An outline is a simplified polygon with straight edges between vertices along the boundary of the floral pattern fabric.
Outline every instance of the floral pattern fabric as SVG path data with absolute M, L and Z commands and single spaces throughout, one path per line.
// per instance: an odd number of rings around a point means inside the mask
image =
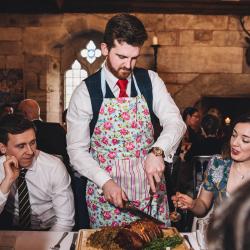
M 144 161 L 149 149 L 154 142 L 153 135 L 153 129 L 147 104 L 143 96 L 136 96 L 138 97 L 105 98 L 101 107 L 95 129 L 91 139 L 91 152 L 94 158 L 99 164 L 124 191 L 130 201 L 141 210 L 147 213 L 151 211 L 151 215 L 156 217 L 162 221 L 168 226 L 170 225 L 169 214 L 166 192 L 166 186 L 164 181 L 161 182 L 159 195 L 163 197 L 162 203 L 158 207 L 156 201 L 158 196 L 154 195 L 151 208 L 148 206 L 150 198 L 149 191 L 149 184 L 144 169 Z M 91 227 L 96 228 L 104 226 L 113 226 L 127 224 L 139 218 L 127 212 L 123 211 L 106 201 L 102 192 L 93 182 L 88 181 L 86 197 L 90 220 Z
M 203 188 L 206 190 L 214 193 L 214 198 L 215 206 L 218 206 L 222 201 L 224 199 L 228 196 L 227 191 L 227 185 L 230 171 L 232 164 L 232 160 L 224 160 L 218 155 L 217 155 L 212 158 L 208 164 L 208 166 L 203 184 Z

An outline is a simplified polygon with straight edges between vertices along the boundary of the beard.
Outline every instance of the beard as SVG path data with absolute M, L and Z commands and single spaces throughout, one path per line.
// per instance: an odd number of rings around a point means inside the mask
M 131 68 L 129 69 L 125 67 L 121 67 L 117 69 L 114 68 L 111 63 L 108 57 L 107 58 L 107 66 L 110 71 L 116 78 L 121 79 L 127 79 L 127 77 L 131 74 L 132 70 Z

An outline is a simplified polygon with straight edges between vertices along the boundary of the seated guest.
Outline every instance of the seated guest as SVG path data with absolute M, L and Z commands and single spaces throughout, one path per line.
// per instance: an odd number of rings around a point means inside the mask
M 207 172 L 198 198 L 194 199 L 182 193 L 178 193 L 172 197 L 174 204 L 181 209 L 187 209 L 197 216 L 205 216 L 214 201 L 215 207 L 216 207 L 235 190 L 245 182 L 250 180 L 250 114 L 246 114 L 239 117 L 234 126 L 228 146 L 223 152 L 222 156 L 215 155 L 208 164 Z
M 250 188 L 250 181 L 249 181 L 237 189 L 231 196 L 221 207 L 216 210 L 208 229 L 207 235 L 208 247 L 209 250 L 250 250 L 250 242 L 249 238 L 250 234 L 250 196 L 249 192 Z
M 70 173 L 69 164 L 69 159 L 66 148 L 66 133 L 63 127 L 59 123 L 45 122 L 41 120 L 40 115 L 40 106 L 35 100 L 31 99 L 22 100 L 18 106 L 18 110 L 22 112 L 25 116 L 29 120 L 34 122 L 36 128 L 37 148 L 47 153 L 60 156 L 68 170 Z
M 223 142 L 222 138 L 217 138 L 217 133 L 219 129 L 219 121 L 217 117 L 208 114 L 203 117 L 201 123 L 201 128 L 203 133 L 203 137 L 199 140 L 193 142 L 191 147 L 187 153 L 186 153 L 185 158 L 186 162 L 191 160 L 193 156 L 202 155 L 209 155 L 220 154 L 222 148 Z
M 35 128 L 33 123 L 21 115 L 15 114 L 13 115 L 7 115 L 0 120 L 0 151 L 4 155 L 0 157 L 0 224 L 2 229 L 39 230 L 66 231 L 70 231 L 74 225 L 74 204 L 73 195 L 70 184 L 70 177 L 64 165 L 58 158 L 36 149 L 36 143 Z

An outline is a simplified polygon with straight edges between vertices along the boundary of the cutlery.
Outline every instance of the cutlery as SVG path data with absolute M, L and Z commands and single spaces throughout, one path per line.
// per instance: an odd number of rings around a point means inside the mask
M 77 232 L 73 234 L 72 242 L 70 246 L 70 250 L 75 250 L 77 237 L 78 237 L 78 233 Z
M 193 248 L 188 236 L 189 235 L 185 235 L 183 236 L 184 238 L 188 243 L 190 247 L 190 250 L 194 250 L 194 248 Z
M 125 201 L 124 204 L 123 210 L 129 211 L 131 213 L 141 218 L 142 219 L 148 219 L 156 223 L 156 224 L 163 225 L 165 224 L 161 221 L 146 213 L 142 211 L 136 207 L 135 206 L 133 203 L 134 202 L 129 201 Z
M 59 250 L 60 249 L 60 245 L 63 240 L 68 234 L 68 232 L 64 232 L 60 239 L 59 240 L 54 246 L 55 247 L 51 247 L 52 250 Z

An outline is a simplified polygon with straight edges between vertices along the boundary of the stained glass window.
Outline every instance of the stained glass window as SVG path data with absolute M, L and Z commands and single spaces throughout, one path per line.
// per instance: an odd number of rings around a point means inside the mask
M 87 45 L 86 44 L 86 49 L 83 49 L 81 52 L 81 56 L 85 58 L 86 58 L 86 59 L 91 65 L 96 59 L 97 58 L 101 56 L 101 50 L 96 48 L 96 45 L 95 44 L 91 39 Z

